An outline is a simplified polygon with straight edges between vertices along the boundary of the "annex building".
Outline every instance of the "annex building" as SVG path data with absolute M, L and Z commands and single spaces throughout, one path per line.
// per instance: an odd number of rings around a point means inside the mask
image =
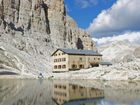
M 63 72 L 72 70 L 73 72 L 73 70 L 86 69 L 92 67 L 98 67 L 100 62 L 102 61 L 102 55 L 95 51 L 91 50 L 85 50 L 69 49 L 58 49 L 52 54 L 54 69 L 53 67 L 53 72 Z

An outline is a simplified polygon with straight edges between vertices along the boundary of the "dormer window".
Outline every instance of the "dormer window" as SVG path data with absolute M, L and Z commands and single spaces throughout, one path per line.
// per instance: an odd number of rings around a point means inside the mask
M 65 53 L 62 53 L 63 56 Z

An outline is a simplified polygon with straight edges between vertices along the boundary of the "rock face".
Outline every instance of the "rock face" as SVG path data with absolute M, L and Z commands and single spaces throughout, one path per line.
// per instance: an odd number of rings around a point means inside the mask
M 87 49 L 91 49 L 96 50 L 95 45 L 91 38 L 89 34 L 88 34 L 83 30 L 78 28 L 77 25 L 73 19 L 66 14 L 66 12 L 64 4 L 64 0 L 0 0 L 0 47 L 4 48 L 5 50 L 0 49 L 0 64 L 4 66 L 2 67 L 17 69 L 15 70 L 21 71 L 21 67 L 18 67 L 18 61 L 24 67 L 22 71 L 27 74 L 32 70 L 40 72 L 40 70 L 44 71 L 46 74 L 46 71 L 51 71 L 52 66 L 51 65 L 51 60 L 50 56 L 52 52 L 53 51 L 57 48 L 68 48 Z M 19 59 L 16 63 L 11 63 L 15 65 L 15 66 L 11 65 L 10 61 L 11 62 L 13 62 L 14 56 L 18 59 Z M 4 53 L 10 53 L 10 57 L 6 57 L 8 56 Z M 28 59 L 23 60 L 23 59 L 25 55 Z M 5 58 L 1 58 L 4 54 Z M 22 53 L 22 56 L 17 56 Z M 9 63 L 3 63 L 7 61 Z M 29 71 L 30 67 L 32 69 Z M 32 62 L 35 61 L 34 63 Z
M 140 49 L 139 51 L 139 45 L 131 44 L 130 42 L 126 41 L 115 41 L 109 44 L 106 44 L 99 46 L 99 51 L 103 56 L 103 60 L 107 61 L 111 61 L 113 64 L 123 62 L 128 62 L 135 61 L 135 59 L 139 59 L 140 54 L 139 56 Z
M 137 47 L 134 52 L 135 57 L 140 58 L 140 47 Z

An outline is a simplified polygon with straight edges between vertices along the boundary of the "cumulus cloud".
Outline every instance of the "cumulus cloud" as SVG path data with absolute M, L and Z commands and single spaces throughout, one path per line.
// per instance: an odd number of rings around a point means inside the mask
M 98 4 L 98 1 L 96 0 L 75 0 L 76 5 L 80 6 L 80 8 L 84 8 L 82 9 L 89 7 L 94 6 Z
M 126 41 L 132 44 L 139 44 L 140 46 L 140 32 L 130 32 L 128 33 L 127 33 L 115 36 L 109 37 L 95 38 L 92 39 L 98 44 L 96 45 L 102 45 L 109 44 L 116 41 Z
M 100 37 L 113 36 L 114 34 L 118 34 L 123 33 L 129 31 L 139 31 L 140 29 L 140 11 L 139 13 L 140 7 L 140 0 L 117 0 L 117 1 L 111 8 L 107 10 L 103 10 L 97 17 L 97 18 L 92 21 L 94 22 L 92 22 L 87 30 L 88 32 L 92 33 L 94 37 L 98 38 Z

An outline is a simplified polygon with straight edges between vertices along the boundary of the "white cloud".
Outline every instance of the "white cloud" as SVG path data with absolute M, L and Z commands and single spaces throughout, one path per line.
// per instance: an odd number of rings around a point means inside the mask
M 140 7 L 140 0 L 118 0 L 110 9 L 102 11 L 97 17 L 97 18 L 92 21 L 94 22 L 92 22 L 87 30 L 88 30 L 88 32 L 92 33 L 94 37 L 98 37 L 96 38 L 110 36 L 114 34 L 119 34 L 128 31 L 140 31 L 140 11 L 139 13 Z
M 98 1 L 96 0 L 75 0 L 76 5 L 80 6 L 80 8 L 85 8 L 97 5 L 98 3 Z
M 105 37 L 97 39 L 99 38 L 93 38 L 94 41 L 97 42 L 98 45 L 102 45 L 109 44 L 116 41 L 127 41 L 131 43 L 132 44 L 140 44 L 140 32 L 131 32 L 127 33 L 115 36 L 109 37 Z

